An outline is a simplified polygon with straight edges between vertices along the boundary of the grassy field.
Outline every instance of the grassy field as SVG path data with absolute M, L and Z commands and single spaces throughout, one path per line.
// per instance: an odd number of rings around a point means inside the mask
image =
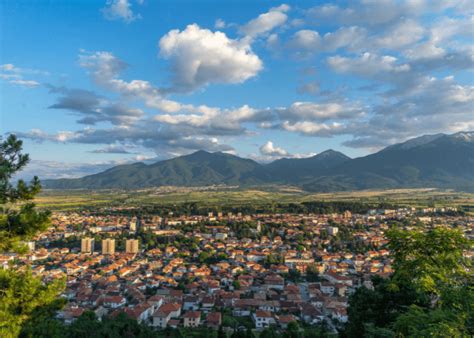
M 474 206 L 474 194 L 432 189 L 405 189 L 370 191 L 361 191 L 326 193 L 308 193 L 293 187 L 268 187 L 255 189 L 217 188 L 211 190 L 203 188 L 180 188 L 166 187 L 161 188 L 130 191 L 116 190 L 100 190 L 96 191 L 82 190 L 71 190 L 67 191 L 53 190 L 42 192 L 35 200 L 38 206 L 55 210 L 72 209 L 89 206 L 131 206 L 179 204 L 189 202 L 196 202 L 203 205 L 257 205 L 273 203 L 298 203 L 306 201 L 358 201 L 370 203 L 375 202 L 390 202 L 401 205 L 408 205 L 416 207 L 433 206 Z

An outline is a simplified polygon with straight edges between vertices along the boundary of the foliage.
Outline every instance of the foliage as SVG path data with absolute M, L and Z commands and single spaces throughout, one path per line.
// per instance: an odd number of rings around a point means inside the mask
M 404 280 L 410 280 L 420 291 L 439 295 L 445 287 L 460 285 L 464 284 L 468 275 L 468 269 L 470 265 L 470 261 L 463 256 L 463 251 L 470 248 L 470 244 L 468 239 L 464 237 L 460 231 L 447 228 L 440 227 L 425 231 L 421 230 L 411 231 L 406 231 L 395 229 L 391 230 L 388 235 L 390 239 L 389 247 L 394 258 L 394 265 L 395 273 L 393 277 L 393 282 Z
M 470 262 L 463 255 L 464 250 L 469 249 L 472 245 L 458 230 L 441 227 L 424 230 L 407 230 L 391 229 L 388 234 L 390 240 L 389 245 L 394 257 L 394 273 L 389 279 L 373 278 L 374 290 L 361 287 L 351 296 L 348 311 L 349 319 L 344 334 L 350 337 L 457 337 L 472 336 L 474 332 L 474 297 L 473 276 L 470 272 Z
M 22 141 L 17 139 L 14 135 L 10 135 L 6 140 L 0 143 L 0 253 L 7 252 L 25 253 L 28 249 L 23 243 L 31 239 L 39 232 L 47 229 L 50 224 L 48 211 L 37 212 L 33 203 L 29 202 L 40 191 L 41 187 L 39 180 L 36 176 L 29 185 L 21 179 L 15 186 L 10 182 L 13 176 L 25 166 L 29 160 L 28 154 L 22 154 Z M 57 298 L 64 286 L 64 280 L 56 280 L 48 284 L 43 283 L 41 278 L 33 276 L 30 270 L 28 266 L 20 271 L 9 269 L 0 270 L 0 337 L 17 337 L 23 326 L 33 318 L 41 318 L 52 310 L 60 308 L 63 302 Z

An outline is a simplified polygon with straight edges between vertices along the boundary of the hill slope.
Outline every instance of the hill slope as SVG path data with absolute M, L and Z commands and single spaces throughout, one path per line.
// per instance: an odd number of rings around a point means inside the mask
M 313 178 L 324 174 L 328 170 L 345 162 L 350 160 L 350 158 L 342 153 L 330 149 L 309 158 L 293 159 L 285 158 L 277 160 L 266 165 L 265 168 L 267 174 L 272 180 L 287 183 L 300 183 L 305 180 Z
M 465 132 L 451 135 L 438 134 L 419 137 L 406 142 L 390 146 L 376 153 L 363 157 L 352 159 L 339 152 L 328 150 L 310 158 L 298 159 L 282 159 L 263 165 L 251 160 L 220 152 L 214 153 L 199 151 L 192 154 L 158 162 L 150 165 L 139 163 L 117 166 L 100 173 L 76 179 L 46 180 L 44 184 L 46 188 L 67 189 L 85 188 L 89 189 L 112 188 L 126 188 L 130 189 L 165 185 L 184 186 L 201 186 L 217 184 L 238 185 L 244 186 L 268 184 L 293 184 L 298 185 L 309 191 L 330 191 L 410 187 L 428 187 L 451 188 L 468 191 L 474 191 L 474 132 Z
M 390 146 L 374 154 L 352 160 L 332 169 L 324 175 L 304 184 L 304 188 L 312 191 L 366 189 L 379 188 L 412 187 L 428 187 L 451 188 L 469 191 L 474 191 L 474 132 L 449 135 L 441 134 L 416 138 L 403 143 Z
M 110 188 L 138 188 L 169 185 L 180 186 L 200 186 L 218 184 L 257 184 L 262 182 L 250 174 L 262 165 L 254 161 L 223 153 L 211 153 L 204 151 L 199 151 L 192 154 L 158 162 L 150 165 L 140 163 L 117 166 L 100 173 L 81 178 L 73 179 L 48 180 L 44 182 L 46 188 L 63 189 L 70 189 L 83 188 L 87 189 Z

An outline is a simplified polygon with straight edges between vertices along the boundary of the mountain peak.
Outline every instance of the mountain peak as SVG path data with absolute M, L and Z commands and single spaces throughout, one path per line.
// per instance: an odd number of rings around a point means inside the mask
M 460 140 L 468 142 L 474 142 L 474 131 L 467 131 L 465 132 L 459 132 L 452 135 L 451 134 L 451 138 Z
M 190 154 L 191 155 L 197 155 L 204 154 L 209 155 L 207 154 L 212 154 L 212 153 L 205 150 L 201 150 L 203 149 L 199 150 L 198 150 Z
M 351 158 L 341 152 L 333 150 L 334 149 L 328 149 L 312 157 L 315 158 L 319 158 L 321 159 L 333 157 L 344 158 L 349 159 Z
M 393 149 L 407 150 L 410 149 L 427 144 L 436 140 L 444 136 L 445 136 L 445 134 L 439 133 L 440 134 L 426 135 L 425 135 L 410 139 L 402 143 L 395 144 L 384 149 L 382 151 Z

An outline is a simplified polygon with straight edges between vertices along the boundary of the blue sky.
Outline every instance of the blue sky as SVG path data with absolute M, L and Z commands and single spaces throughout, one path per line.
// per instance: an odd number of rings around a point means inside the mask
M 132 161 L 163 159 L 199 150 L 224 151 L 266 162 L 282 157 L 305 157 L 333 148 L 353 157 L 365 155 L 388 145 L 424 134 L 449 133 L 474 129 L 473 44 L 473 6 L 470 0 L 423 1 L 365 0 L 344 2 L 274 1 L 179 1 L 133 0 L 77 1 L 4 1 L 0 3 L 0 121 L 2 134 L 14 132 L 25 140 L 25 149 L 33 159 L 29 172 L 38 171 L 44 177 L 72 177 L 98 171 L 113 165 Z

